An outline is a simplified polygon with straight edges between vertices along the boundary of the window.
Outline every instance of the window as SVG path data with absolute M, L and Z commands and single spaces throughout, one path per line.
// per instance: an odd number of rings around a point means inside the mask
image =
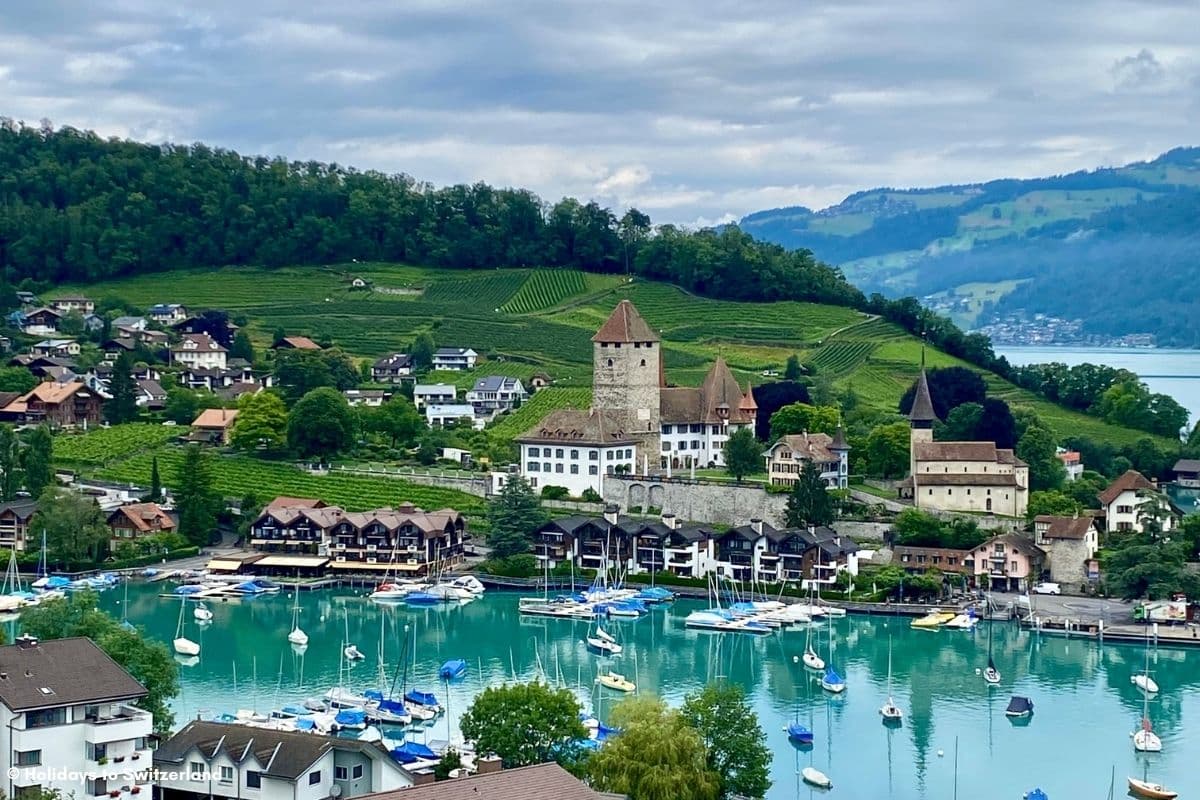
M 609 358 L 606 365 L 609 367 L 613 367 L 613 359 Z
M 589 460 L 595 461 L 599 459 L 599 452 L 595 450 L 591 450 L 589 453 Z
M 703 424 L 692 424 L 690 427 L 690 431 L 693 433 L 703 433 Z
M 196 762 L 194 761 L 189 763 L 189 767 L 188 771 L 189 775 L 192 780 L 202 780 L 202 779 L 206 772 L 205 764 L 202 762 Z
M 1018 570 L 1018 562 L 1016 561 L 1012 561 L 1011 564 L 1011 568 L 1014 573 Z
M 535 472 L 539 471 L 538 462 L 534 461 L 530 461 L 527 465 L 527 472 Z
M 343 766 L 335 766 L 334 770 L 335 774 L 334 776 L 335 780 L 341 780 L 343 781 L 348 779 L 348 771 L 347 767 Z
M 364 773 L 364 769 L 363 765 L 359 764 L 353 766 L 352 771 L 352 778 L 357 779 L 362 778 Z
M 529 457 L 537 457 L 540 455 L 539 448 L 535 447 L 529 447 Z
M 106 779 L 96 778 L 88 778 L 86 782 L 86 788 L 87 794 L 94 797 L 108 794 L 108 787 Z M 30 797 L 36 797 L 35 794 Z
M 35 728 L 52 726 L 66 724 L 66 708 L 61 707 L 34 711 L 26 712 L 26 728 Z
M 632 458 L 633 456 L 633 449 L 628 447 L 625 451 L 625 457 L 628 458 Z
M 321 781 L 321 774 L 320 770 L 316 770 L 308 774 L 308 784 L 310 786 L 319 784 Z
M 21 786 L 15 786 L 14 796 L 15 800 L 38 800 L 43 796 L 41 784 L 37 785 Z
M 953 491 L 952 488 L 947 488 L 947 496 L 951 496 Z
M 673 425 L 667 424 L 662 426 L 662 432 L 665 434 L 671 434 L 673 431 Z
M 555 465 L 555 472 L 560 474 L 564 472 L 564 468 L 562 463 Z
M 906 553 L 901 556 L 901 561 L 906 563 L 910 561 L 911 559 L 911 555 Z
M 41 750 L 19 751 L 15 752 L 15 765 L 21 767 L 36 766 L 41 764 Z
M 261 773 L 257 771 L 247 771 L 245 774 L 245 782 L 247 788 L 261 788 Z
M 220 777 L 219 779 L 221 783 L 233 783 L 234 771 L 232 766 L 220 766 Z
M 554 457 L 560 459 L 564 457 L 564 448 L 557 448 L 555 451 Z
M 573 463 L 570 467 L 570 474 L 575 475 L 579 474 L 579 465 Z
M 570 452 L 570 458 L 573 460 L 579 460 L 579 449 L 572 449 Z
M 1117 505 L 1117 512 L 1126 514 L 1133 513 L 1133 506 L 1129 505 Z
M 542 471 L 547 472 L 551 472 L 551 466 L 549 462 L 542 462 Z
M 641 359 L 640 361 L 640 365 L 641 367 L 645 367 L 646 365 L 646 361 L 645 359 Z
M 589 475 L 598 475 L 598 467 L 595 465 L 591 465 L 589 468 Z
M 671 443 L 668 441 L 663 441 L 662 446 L 662 451 L 667 452 L 671 450 Z

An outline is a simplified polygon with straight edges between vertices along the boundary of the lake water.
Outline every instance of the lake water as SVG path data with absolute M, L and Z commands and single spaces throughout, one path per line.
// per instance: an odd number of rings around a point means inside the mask
M 543 673 L 575 690 L 585 706 L 606 719 L 616 695 L 592 687 L 599 665 L 626 674 L 644 692 L 678 703 L 686 693 L 719 676 L 738 683 L 748 691 L 774 755 L 770 800 L 821 795 L 798 782 L 797 771 L 810 763 L 831 776 L 838 797 L 860 800 L 948 800 L 953 797 L 955 745 L 958 741 L 958 797 L 973 800 L 1014 800 L 1038 785 L 1054 800 L 1105 797 L 1112 767 L 1122 788 L 1126 775 L 1142 776 L 1144 757 L 1133 752 L 1130 737 L 1142 714 L 1142 697 L 1129 678 L 1143 667 L 1144 648 L 1037 636 L 1004 622 L 994 625 L 995 660 L 1004 677 L 1000 688 L 989 689 L 975 671 L 986 664 L 988 640 L 984 626 L 976 632 L 912 630 L 908 618 L 852 616 L 813 628 L 824 656 L 833 633 L 833 665 L 848 679 L 845 695 L 830 699 L 792 659 L 803 652 L 807 629 L 797 628 L 760 637 L 691 631 L 682 622 L 699 601 L 678 601 L 637 620 L 611 623 L 626 648 L 619 658 L 603 661 L 585 650 L 586 623 L 520 617 L 515 594 L 494 592 L 466 606 L 427 608 L 379 606 L 348 590 L 323 590 L 301 594 L 301 625 L 311 637 L 306 653 L 296 655 L 286 641 L 292 600 L 286 593 L 238 602 L 210 603 L 216 619 L 201 631 L 187 613 L 187 635 L 203 647 L 198 664 L 181 668 L 182 691 L 174 703 L 178 726 L 194 715 L 249 708 L 265 711 L 321 694 L 339 681 L 340 652 L 345 633 L 368 657 L 351 668 L 344 685 L 357 690 L 390 682 L 404 636 L 416 634 L 416 666 L 408 685 L 435 691 L 450 712 L 431 729 L 412 734 L 418 741 L 457 738 L 456 721 L 480 687 Z M 1195 761 L 1200 745 L 1200 654 L 1164 648 L 1153 654 L 1151 670 L 1163 690 L 1150 709 L 1165 752 L 1150 758 L 1151 774 L 1179 791 L 1200 789 Z M 165 586 L 133 583 L 128 590 L 128 618 L 165 643 L 174 638 L 179 604 L 156 596 Z M 885 699 L 889 640 L 893 643 L 894 696 L 905 714 L 902 728 L 883 727 L 877 710 Z M 811 752 L 798 752 L 782 730 L 795 716 L 812 723 L 817 742 Z M 1037 711 L 1028 726 L 1014 725 L 1003 713 L 1013 693 L 1032 697 Z M 460 657 L 471 665 L 466 679 L 448 687 L 435 679 L 439 664 Z M 124 589 L 105 593 L 103 605 L 120 617 Z M 384 664 L 379 662 L 381 624 Z
M 1072 366 L 1082 363 L 1093 363 L 1131 370 L 1140 376 L 1152 391 L 1167 394 L 1189 410 L 1193 424 L 1200 416 L 1200 351 L 1149 348 L 1010 347 L 995 348 L 996 356 L 1004 355 L 1013 365 L 1058 362 Z

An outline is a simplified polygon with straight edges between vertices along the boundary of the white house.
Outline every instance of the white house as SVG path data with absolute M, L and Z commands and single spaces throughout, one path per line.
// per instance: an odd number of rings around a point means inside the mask
M 432 364 L 434 370 L 445 370 L 458 371 L 474 369 L 478 359 L 478 353 L 471 348 L 438 348 L 433 355 Z
M 834 437 L 821 433 L 806 433 L 782 436 L 763 454 L 770 483 L 779 486 L 790 486 L 796 483 L 805 464 L 812 463 L 820 469 L 822 478 L 831 488 L 846 488 L 848 484 L 848 455 L 850 448 L 845 439 L 843 428 L 839 426 Z
M 1063 465 L 1066 473 L 1066 480 L 1071 481 L 1078 480 L 1083 474 L 1085 470 L 1085 466 L 1082 461 L 1080 452 L 1072 451 L 1057 447 L 1056 456 Z
M 195 368 L 224 370 L 226 368 L 227 350 L 206 333 L 184 334 L 179 343 L 170 348 L 171 363 Z
M 397 383 L 412 375 L 412 358 L 406 353 L 393 353 L 376 360 L 372 366 L 372 381 L 379 383 Z
M 304 732 L 285 731 L 197 720 L 189 723 L 153 752 L 154 767 L 161 773 L 158 796 L 166 800 L 201 797 L 267 800 L 324 800 L 335 797 L 348 798 L 409 787 L 415 782 L 411 773 L 390 757 L 383 745 Z
M 187 310 L 183 305 L 176 303 L 169 303 L 165 304 L 154 304 L 149 310 L 149 315 L 151 319 L 160 324 L 172 324 L 186 320 L 188 316 Z
M 392 395 L 390 391 L 370 389 L 349 389 L 342 391 L 348 403 L 351 407 L 362 406 L 376 408 L 381 406 L 390 399 Z
M 586 413 L 562 409 L 548 414 L 535 429 L 527 432 L 518 440 L 522 474 L 536 491 L 548 485 L 566 487 L 572 496 L 581 496 L 588 488 L 601 495 L 604 474 L 634 471 L 637 440 L 627 435 L 610 417 L 609 412 L 595 409 Z
M 476 413 L 482 416 L 491 416 L 498 412 L 511 410 L 514 406 L 527 400 L 529 394 L 518 378 L 505 376 L 492 375 L 477 380 L 471 389 L 466 392 L 465 400 L 476 408 Z
M 89 298 L 78 295 L 69 295 L 50 300 L 50 307 L 63 314 L 69 313 L 73 311 L 77 311 L 84 315 L 93 313 L 95 309 L 95 302 Z
M 11 645 L 0 648 L 0 726 L 6 733 L 6 746 L 0 749 L 0 764 L 7 778 L 4 794 L 15 799 L 40 790 L 61 790 L 63 796 L 100 797 L 127 785 L 131 791 L 150 797 L 151 785 L 147 780 L 140 783 L 132 776 L 151 767 L 153 716 L 131 704 L 146 695 L 146 689 L 90 640 L 82 637 L 41 642 L 25 636 Z M 82 782 L 75 775 L 85 776 Z
M 413 401 L 415 408 L 419 410 L 428 404 L 435 403 L 442 404 L 453 403 L 457 398 L 457 390 L 454 385 L 446 384 L 415 384 L 413 394 Z
M 1143 528 L 1140 518 L 1140 507 L 1149 500 L 1138 494 L 1147 492 L 1158 494 L 1158 488 L 1137 471 L 1129 470 L 1117 478 L 1104 490 L 1098 496 L 1105 521 L 1104 528 L 1106 532 L 1123 531 L 1131 531 L 1142 532 Z M 1169 531 L 1174 525 L 1175 520 L 1172 513 L 1163 523 L 1163 531 Z
M 464 419 L 469 420 L 474 428 L 478 430 L 484 427 L 485 420 L 476 417 L 473 406 L 465 404 L 452 404 L 430 403 L 425 406 L 425 415 L 427 424 L 432 428 L 444 427 Z
M 31 354 L 37 356 L 46 356 L 60 358 L 66 358 L 79 355 L 81 351 L 81 345 L 74 339 L 45 339 L 31 346 Z

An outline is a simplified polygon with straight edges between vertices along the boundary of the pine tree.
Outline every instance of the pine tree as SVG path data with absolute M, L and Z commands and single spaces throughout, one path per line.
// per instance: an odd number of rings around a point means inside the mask
M 53 439 L 47 426 L 43 424 L 34 429 L 28 436 L 27 445 L 22 454 L 22 464 L 24 471 L 26 490 L 34 497 L 40 496 L 45 487 L 50 484 L 52 479 Z
M 150 491 L 147 499 L 151 502 L 158 502 L 162 496 L 162 488 L 157 457 L 156 455 L 152 457 L 152 463 L 150 481 Z
M 138 408 L 136 402 L 136 385 L 133 378 L 131 358 L 128 353 L 122 351 L 114 364 L 110 386 L 111 398 L 105 405 L 105 416 L 111 424 L 120 424 L 134 421 L 138 415 Z
M 216 518 L 220 503 L 220 498 L 215 491 L 210 464 L 210 456 L 197 445 L 186 447 L 176 478 L 176 504 L 179 514 L 179 533 L 186 537 L 193 545 L 203 546 L 208 544 L 216 528 Z
M 490 504 L 489 517 L 491 528 L 487 536 L 488 544 L 494 556 L 501 558 L 530 552 L 530 535 L 545 523 L 547 518 L 541 506 L 541 501 L 524 478 L 515 475 L 510 476 L 498 495 Z
M 811 461 L 806 460 L 788 498 L 785 516 L 786 526 L 793 528 L 801 528 L 811 526 L 829 525 L 834 520 L 834 509 L 833 502 L 819 468 Z

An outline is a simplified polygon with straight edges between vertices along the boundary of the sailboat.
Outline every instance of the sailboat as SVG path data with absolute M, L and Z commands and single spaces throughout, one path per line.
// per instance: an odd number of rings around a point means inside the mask
M 213 618 L 213 612 L 201 601 L 193 611 L 193 617 L 199 622 L 210 622 Z
M 804 782 L 816 787 L 824 789 L 831 789 L 833 785 L 831 780 L 825 773 L 813 766 L 811 753 L 809 766 L 805 767 L 801 770 L 801 777 Z M 829 725 L 830 719 L 829 702 L 826 700 L 827 743 L 831 755 L 832 739 L 832 729 Z M 810 724 L 811 722 L 811 704 L 810 706 Z
M 1142 780 L 1131 777 L 1127 778 L 1129 788 L 1131 794 L 1156 800 L 1173 800 L 1178 796 L 1178 792 L 1171 790 L 1161 784 L 1153 782 L 1148 779 L 1148 763 L 1145 764 Z
M 1162 752 L 1162 740 L 1153 732 L 1148 713 L 1148 708 L 1150 692 L 1143 692 L 1143 713 L 1140 729 L 1134 733 L 1132 737 L 1134 749 L 1139 752 Z M 1148 668 L 1148 652 L 1147 648 L 1147 670 Z
M 604 656 L 614 656 L 622 653 L 622 647 L 618 644 L 613 636 L 603 629 L 599 622 L 599 616 L 598 614 L 594 633 L 589 634 L 586 638 L 586 642 L 589 649 L 598 654 Z
M 346 660 L 351 661 L 357 661 L 364 660 L 365 656 L 354 643 L 349 643 L 348 611 L 345 617 L 345 636 L 343 650 L 343 654 Z
M 1145 652 L 1146 656 L 1146 664 L 1143 673 L 1131 676 L 1131 683 L 1135 685 L 1144 692 L 1155 694 L 1159 691 L 1159 686 L 1150 675 L 1149 668 L 1150 634 L 1149 628 L 1147 627 Z
M 610 670 L 608 673 L 599 675 L 596 680 L 598 684 L 607 688 L 628 693 L 636 690 L 636 684 L 628 679 L 623 675 Z
M 795 709 L 795 719 L 784 728 L 789 740 L 793 744 L 802 747 L 812 746 L 814 738 L 811 717 L 811 702 L 810 706 L 810 721 L 807 727 L 799 721 L 799 703 L 797 698 Z M 807 688 L 812 685 L 806 675 L 805 680 Z M 793 657 L 793 662 L 798 661 L 797 657 Z
M 993 631 L 994 621 L 989 615 L 988 626 L 988 661 L 986 669 L 983 672 L 983 677 L 986 683 L 990 685 L 998 685 L 1001 681 L 1001 674 L 995 666 L 993 656 Z
M 819 656 L 813 648 L 812 643 L 812 628 L 810 624 L 806 633 L 806 640 L 805 651 L 803 655 L 803 662 L 805 666 L 810 669 L 819 671 L 825 669 L 825 662 Z M 810 597 L 810 609 L 812 605 Z
M 888 694 L 886 702 L 880 709 L 884 724 L 898 724 L 902 722 L 903 714 L 901 710 L 894 702 L 892 694 L 892 644 L 890 636 L 889 639 L 888 678 Z
M 292 644 L 299 646 L 305 646 L 308 642 L 308 636 L 299 626 L 298 622 L 300 609 L 299 602 L 299 590 L 298 581 L 299 577 L 297 572 L 297 584 L 294 588 L 293 623 L 292 628 L 286 639 Z
M 179 617 L 176 634 L 173 642 L 173 646 L 176 653 L 183 656 L 198 656 L 200 651 L 200 645 L 184 636 L 184 628 L 185 620 L 184 616 L 186 599 L 181 598 L 181 603 Z
M 835 694 L 839 694 L 846 690 L 846 685 L 845 680 L 832 668 L 832 655 L 833 651 L 832 638 L 832 623 L 829 623 L 829 662 L 826 667 L 825 671 L 820 680 L 820 684 L 821 688 Z

